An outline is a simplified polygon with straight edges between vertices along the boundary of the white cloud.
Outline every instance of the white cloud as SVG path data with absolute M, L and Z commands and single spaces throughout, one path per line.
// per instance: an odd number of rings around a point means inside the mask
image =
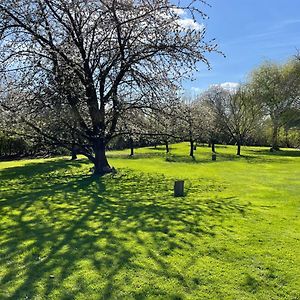
M 204 24 L 201 24 L 197 22 L 193 19 L 188 17 L 188 16 L 187 12 L 183 9 L 176 7 L 175 7 L 171 9 L 174 15 L 172 16 L 171 15 L 166 13 L 167 12 L 160 13 L 157 15 L 163 19 L 170 19 L 173 17 L 175 22 L 179 25 L 180 29 L 184 31 L 188 30 L 192 30 L 201 31 L 205 28 Z
M 181 16 L 186 15 L 186 11 L 180 8 L 174 8 L 172 9 L 173 13 L 174 13 L 179 16 Z
M 184 19 L 180 19 L 177 21 L 181 28 L 182 27 L 184 29 L 189 29 L 198 31 L 202 31 L 204 29 L 204 25 L 197 22 L 192 19 L 188 18 Z

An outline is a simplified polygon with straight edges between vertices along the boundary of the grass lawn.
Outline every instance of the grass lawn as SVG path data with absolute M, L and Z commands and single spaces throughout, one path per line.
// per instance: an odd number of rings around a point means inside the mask
M 188 143 L 172 145 L 170 154 L 166 156 L 163 148 L 149 148 L 137 149 L 135 158 L 129 158 L 128 151 L 110 152 L 110 163 L 118 169 L 118 174 L 96 179 L 87 174 L 91 165 L 84 159 L 72 162 L 64 158 L 0 162 L 0 299 L 196 299 L 300 299 L 300 150 L 287 150 L 272 154 L 265 148 L 246 147 L 242 149 L 242 157 L 235 157 L 235 147 L 218 147 L 217 161 L 212 163 L 210 151 L 207 147 L 197 147 L 195 161 L 188 157 Z M 186 196 L 182 198 L 173 198 L 173 182 L 177 179 L 185 179 Z

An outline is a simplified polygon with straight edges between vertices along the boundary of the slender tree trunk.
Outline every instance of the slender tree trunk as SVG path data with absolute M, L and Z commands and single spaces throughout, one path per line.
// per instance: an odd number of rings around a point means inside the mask
M 71 159 L 72 161 L 77 159 L 77 152 L 75 148 L 76 147 L 72 147 L 71 155 Z
M 95 155 L 94 164 L 94 174 L 96 175 L 100 175 L 100 176 L 111 172 L 112 170 L 109 164 L 107 159 L 106 154 L 105 144 L 103 140 L 97 140 L 94 144 L 94 151 Z
M 190 139 L 190 156 L 193 157 L 194 157 L 194 143 L 193 139 Z
M 168 141 L 165 141 L 166 149 L 166 153 L 169 153 L 169 145 Z
M 211 148 L 213 153 L 215 153 L 215 144 L 213 140 L 211 143 Z
M 134 145 L 133 140 L 131 137 L 129 141 L 130 143 L 130 156 L 134 156 Z
M 240 156 L 241 154 L 241 143 L 240 139 L 237 143 L 237 155 Z

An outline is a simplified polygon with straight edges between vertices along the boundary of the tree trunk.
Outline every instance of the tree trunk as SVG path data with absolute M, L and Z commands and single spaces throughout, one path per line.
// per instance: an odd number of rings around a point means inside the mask
M 72 148 L 71 155 L 72 155 L 71 159 L 72 161 L 77 159 L 77 152 L 75 148 Z
M 193 157 L 194 157 L 194 142 L 191 138 L 190 140 L 190 156 Z
M 166 149 L 166 153 L 169 153 L 169 146 L 168 141 L 165 141 Z
M 211 148 L 213 153 L 215 153 L 215 143 L 213 142 L 211 142 Z
M 237 155 L 240 156 L 241 154 L 241 141 L 238 141 L 237 144 Z
M 134 146 L 133 139 L 131 138 L 129 139 L 130 147 L 130 156 L 134 156 Z
M 94 164 L 94 175 L 99 175 L 101 176 L 107 173 L 113 172 L 110 166 L 106 157 L 105 145 L 104 141 L 100 141 L 102 140 L 98 141 L 94 144 L 94 151 L 95 155 Z

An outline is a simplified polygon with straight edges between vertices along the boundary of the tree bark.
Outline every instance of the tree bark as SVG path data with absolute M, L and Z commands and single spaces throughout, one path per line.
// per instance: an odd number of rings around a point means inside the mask
M 94 151 L 95 155 L 94 164 L 94 175 L 99 175 L 101 176 L 108 173 L 112 172 L 112 170 L 109 164 L 107 159 L 106 154 L 105 144 L 103 140 L 99 140 L 94 143 Z
M 194 142 L 191 138 L 190 140 L 190 156 L 193 157 L 194 157 Z
M 240 156 L 241 154 L 241 141 L 238 141 L 237 144 L 237 155 Z
M 130 145 L 130 156 L 134 156 L 134 145 L 133 140 L 131 137 L 129 141 Z
M 72 147 L 71 155 L 71 159 L 72 161 L 77 159 L 77 152 L 75 148 L 76 147 Z
M 213 153 L 215 153 L 215 143 L 213 142 L 211 142 L 211 148 Z
M 77 157 L 76 153 L 72 151 L 72 155 L 71 159 L 72 161 L 77 159 Z
M 165 141 L 166 149 L 166 153 L 169 153 L 169 145 L 168 141 Z

